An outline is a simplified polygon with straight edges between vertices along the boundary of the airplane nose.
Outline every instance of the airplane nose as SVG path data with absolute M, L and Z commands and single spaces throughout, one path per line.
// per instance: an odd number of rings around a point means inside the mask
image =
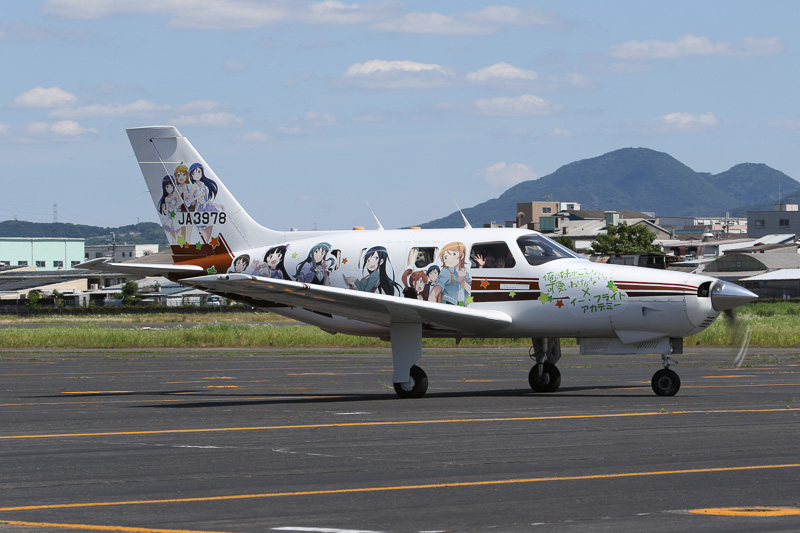
M 711 290 L 711 301 L 713 309 L 717 311 L 725 311 L 750 302 L 758 298 L 756 294 L 736 284 L 719 280 L 715 282 Z

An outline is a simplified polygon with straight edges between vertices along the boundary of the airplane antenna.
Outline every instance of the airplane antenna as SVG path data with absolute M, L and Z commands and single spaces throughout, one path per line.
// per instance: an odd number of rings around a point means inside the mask
M 372 209 L 368 202 L 365 201 L 366 204 L 377 224 L 377 230 L 383 230 L 385 229 Z
M 467 229 L 471 229 L 472 227 L 467 218 L 466 217 L 458 204 L 454 198 L 454 202 L 458 210 L 462 217 L 465 224 L 464 228 Z

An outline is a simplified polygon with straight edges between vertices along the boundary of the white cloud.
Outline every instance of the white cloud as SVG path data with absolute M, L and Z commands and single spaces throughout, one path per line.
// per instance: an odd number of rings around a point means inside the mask
M 222 63 L 221 67 L 224 72 L 230 72 L 245 71 L 250 69 L 251 67 L 250 63 L 245 61 L 239 61 L 231 59 L 225 59 Z
M 371 26 L 374 31 L 420 34 L 455 35 L 486 35 L 501 32 L 504 25 L 525 26 L 560 26 L 561 22 L 558 16 L 553 12 L 548 12 L 535 8 L 521 8 L 509 6 L 490 6 L 481 10 L 450 15 L 433 12 L 422 13 L 418 12 L 406 14 L 400 17 L 376 23 Z
M 555 128 L 547 134 L 548 137 L 553 138 L 570 138 L 575 135 L 569 130 L 560 128 Z
M 64 120 L 51 123 L 40 121 L 32 122 L 25 127 L 25 134 L 29 137 L 18 139 L 24 141 L 33 139 L 30 138 L 71 138 L 80 136 L 91 133 L 97 133 L 96 129 L 81 126 L 78 122 L 70 120 Z
M 48 113 L 48 118 L 69 118 L 74 119 L 127 117 L 136 116 L 152 116 L 153 114 L 167 112 L 171 110 L 170 106 L 154 104 L 154 103 L 142 99 L 126 104 L 94 104 L 75 108 L 67 107 L 60 109 L 56 109 Z
M 539 77 L 537 72 L 530 70 L 524 70 L 504 62 L 500 62 L 473 72 L 467 74 L 466 77 L 467 82 L 480 84 L 495 83 L 521 82 L 535 80 Z
M 609 47 L 609 55 L 626 60 L 673 59 L 692 56 L 713 55 L 738 56 L 752 56 L 773 55 L 783 51 L 783 45 L 775 38 L 763 38 L 747 37 L 736 44 L 722 41 L 712 42 L 705 36 L 699 36 L 688 34 L 674 41 L 662 41 L 658 40 L 646 41 L 630 41 Z
M 788 119 L 781 121 L 773 121 L 768 123 L 767 126 L 772 129 L 785 130 L 796 130 L 800 129 L 800 119 Z
M 561 110 L 560 104 L 553 103 L 531 94 L 526 94 L 516 97 L 498 97 L 487 99 L 480 99 L 473 102 L 474 110 L 480 114 L 487 115 L 500 116 L 542 115 L 555 113 Z
M 77 102 L 77 97 L 74 95 L 57 87 L 45 88 L 38 86 L 15 97 L 11 104 L 11 107 L 18 108 L 27 108 L 31 109 L 40 108 L 55 108 L 70 105 Z
M 234 128 L 241 127 L 244 122 L 242 119 L 232 114 L 223 112 L 216 113 L 204 113 L 192 115 L 184 115 L 170 119 L 170 123 L 179 126 L 201 127 L 220 128 Z
M 93 128 L 86 128 L 81 126 L 78 122 L 70 120 L 65 120 L 56 122 L 50 125 L 50 131 L 57 136 L 66 136 L 70 137 L 82 135 L 88 133 L 97 133 L 97 130 Z
M 279 128 L 280 132 L 286 135 L 306 135 L 318 133 L 324 128 L 337 125 L 338 121 L 334 115 L 326 113 L 320 113 L 309 111 L 302 117 L 296 117 L 291 119 L 285 124 Z
M 258 131 L 251 131 L 244 134 L 237 136 L 234 140 L 245 142 L 262 143 L 269 142 L 273 140 L 272 136 L 264 132 Z
M 539 176 L 526 165 L 522 163 L 507 164 L 506 162 L 500 162 L 483 169 L 480 173 L 491 186 L 496 187 L 509 187 L 525 181 L 538 179 Z
M 711 129 L 718 125 L 718 121 L 712 112 L 708 112 L 698 115 L 682 112 L 674 112 L 666 115 L 657 119 L 658 129 L 662 131 L 697 131 Z
M 424 88 L 439 87 L 453 82 L 455 76 L 450 69 L 437 64 L 427 64 L 404 60 L 391 61 L 375 59 L 351 65 L 342 76 L 342 81 L 346 84 L 359 87 L 392 89 L 403 88 Z

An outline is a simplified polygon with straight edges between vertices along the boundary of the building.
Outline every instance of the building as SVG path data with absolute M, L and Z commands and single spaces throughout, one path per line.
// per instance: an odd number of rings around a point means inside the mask
M 135 258 L 147 256 L 157 253 L 160 250 L 158 244 L 119 244 L 113 243 L 101 245 L 89 245 L 85 246 L 85 261 L 102 257 L 107 257 L 112 258 L 116 262 L 126 261 Z
M 16 237 L 0 237 L 0 266 L 34 267 L 38 269 L 57 270 L 69 269 L 84 261 L 84 250 L 85 238 L 38 238 Z
M 711 233 L 715 235 L 726 235 L 733 234 L 742 236 L 747 233 L 747 217 L 731 217 L 727 215 L 723 217 L 700 217 L 660 216 L 657 223 L 662 227 L 670 230 L 680 238 L 685 238 L 682 234 L 702 234 Z
M 572 202 L 541 201 L 543 202 L 527 202 L 517 203 L 517 227 L 525 227 L 538 231 L 539 227 L 541 217 L 549 217 L 561 211 L 569 211 L 580 210 L 580 203 Z
M 560 212 L 548 217 L 541 217 L 539 231 L 552 238 L 567 237 L 571 239 L 576 250 L 580 252 L 588 252 L 599 234 L 606 233 L 609 224 L 619 224 L 624 222 L 630 226 L 645 225 L 649 231 L 656 235 L 655 240 L 670 239 L 670 233 L 655 223 L 655 218 L 647 214 L 636 211 L 594 211 L 574 210 Z
M 774 211 L 747 211 L 748 236 L 757 238 L 768 234 L 789 233 L 796 235 L 800 232 L 800 210 L 798 210 L 798 204 L 776 204 Z

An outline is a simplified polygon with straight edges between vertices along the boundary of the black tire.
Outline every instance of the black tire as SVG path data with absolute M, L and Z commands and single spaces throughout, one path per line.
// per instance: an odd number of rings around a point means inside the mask
M 561 375 L 559 370 L 553 363 L 545 362 L 533 366 L 529 373 L 528 377 L 530 386 L 534 392 L 543 392 L 548 393 L 557 391 L 560 386 L 561 380 Z M 542 369 L 541 377 L 539 374 L 539 369 L 540 365 Z
M 651 383 L 652 388 L 655 393 L 660 396 L 674 396 L 680 388 L 680 379 L 677 373 L 668 368 L 664 368 L 656 372 L 653 376 Z
M 410 369 L 410 375 L 413 379 L 415 383 L 413 389 L 409 390 L 405 390 L 400 383 L 394 383 L 394 389 L 399 398 L 420 398 L 424 396 L 428 388 L 428 378 L 424 370 L 414 364 Z

